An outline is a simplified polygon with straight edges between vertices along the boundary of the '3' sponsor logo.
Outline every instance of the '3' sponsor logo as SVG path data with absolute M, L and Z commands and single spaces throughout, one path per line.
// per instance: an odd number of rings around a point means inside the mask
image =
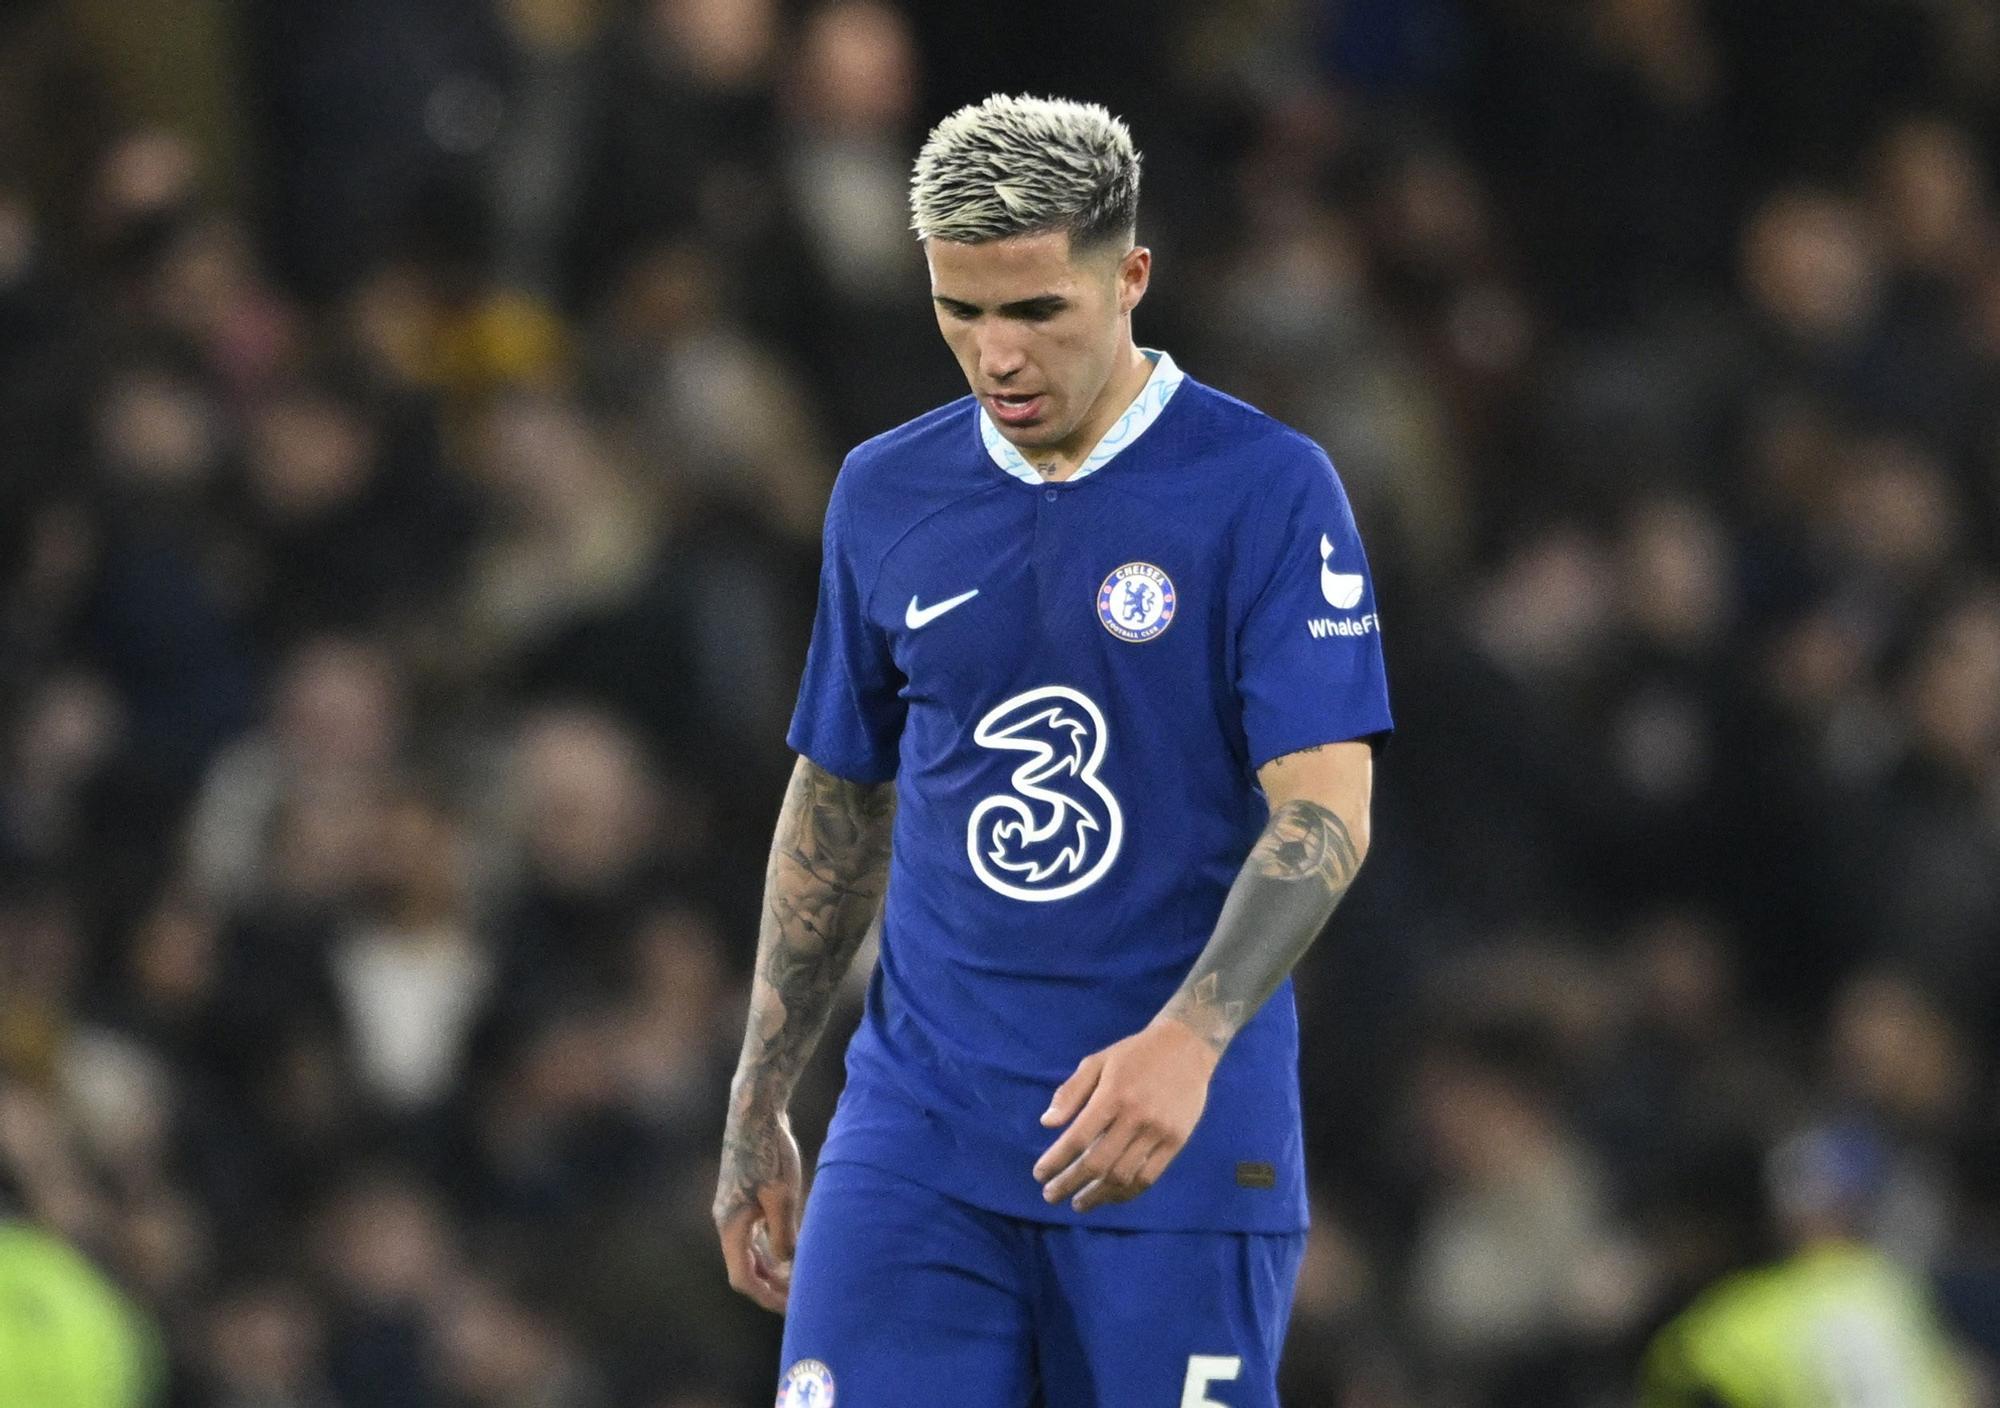
M 973 808 L 967 827 L 967 853 L 974 871 L 988 888 L 1012 898 L 1034 902 L 1057 901 L 1085 890 L 1103 877 L 1118 857 L 1125 825 L 1119 802 L 1098 776 L 1109 737 L 1102 710 L 1088 697 L 1069 687 L 1052 684 L 1018 694 L 991 709 L 974 728 L 974 742 L 982 747 L 1025 755 L 1009 777 L 1011 790 L 986 797 Z

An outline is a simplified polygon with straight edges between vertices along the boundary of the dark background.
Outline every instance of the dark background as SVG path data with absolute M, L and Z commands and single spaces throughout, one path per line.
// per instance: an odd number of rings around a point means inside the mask
M 1286 1373 L 1290 1402 L 1365 1408 L 1624 1403 L 1639 1346 L 1698 1285 L 1763 1253 L 1757 1160 L 1803 1120 L 1859 1121 L 1893 1151 L 1875 1241 L 1945 1287 L 1968 1353 L 1996 1345 L 1995 1010 L 2000 977 L 2000 448 L 2000 12 L 1979 0 L 1410 0 L 802 5 L 763 0 L 8 0 L 0 5 L 0 1157 L 23 1209 L 96 1255 L 165 1331 L 174 1408 L 736 1408 L 770 1401 L 778 1324 L 727 1292 L 706 1216 L 828 486 L 845 447 L 964 389 L 934 332 L 903 204 L 907 164 L 931 121 L 995 89 L 1100 99 L 1128 118 L 1147 161 L 1141 236 L 1158 257 L 1140 340 L 1322 440 L 1353 497 L 1377 572 L 1400 734 L 1382 762 L 1371 864 L 1299 978 L 1317 1215 Z M 815 1139 L 839 1077 L 829 1051 L 798 1112 Z

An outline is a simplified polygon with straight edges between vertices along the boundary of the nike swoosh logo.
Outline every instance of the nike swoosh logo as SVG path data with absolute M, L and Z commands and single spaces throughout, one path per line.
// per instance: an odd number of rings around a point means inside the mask
M 905 621 L 908 628 L 912 630 L 920 628 L 978 595 L 980 590 L 976 588 L 926 608 L 920 607 L 916 595 L 912 597 L 906 610 Z

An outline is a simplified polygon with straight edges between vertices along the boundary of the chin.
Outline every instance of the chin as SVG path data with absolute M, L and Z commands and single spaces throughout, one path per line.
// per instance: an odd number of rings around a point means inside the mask
M 1070 431 L 1045 420 L 1034 425 L 1019 427 L 1011 427 L 995 423 L 1002 437 L 1021 450 L 1051 449 L 1063 443 Z

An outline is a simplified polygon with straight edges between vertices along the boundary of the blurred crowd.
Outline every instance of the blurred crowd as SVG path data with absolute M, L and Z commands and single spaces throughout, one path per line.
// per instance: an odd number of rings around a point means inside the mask
M 2000 1335 L 2000 12 L 1981 0 L 1254 0 L 1074 6 L 1047 0 L 9 0 L 0 6 L 0 1204 L 87 1251 L 158 1331 L 159 1402 L 178 1408 L 740 1408 L 770 1400 L 778 1324 L 727 1291 L 706 1216 L 828 486 L 845 447 L 963 390 L 933 328 L 903 202 L 907 165 L 929 121 L 1000 88 L 1097 98 L 1128 117 L 1147 159 L 1141 235 L 1159 259 L 1139 338 L 1323 441 L 1342 470 L 1378 573 L 1400 734 L 1382 760 L 1371 865 L 1299 977 L 1317 1215 L 1286 1368 L 1290 1402 L 1351 1408 L 1586 1408 L 1627 1402 L 1643 1345 L 1703 1284 L 1777 1251 L 1763 1160 L 1794 1129 L 1836 1119 L 1884 1151 L 1857 1230 L 1930 1287 L 1975 1375 Z M 798 1111 L 810 1142 L 838 1089 L 837 1029 Z

